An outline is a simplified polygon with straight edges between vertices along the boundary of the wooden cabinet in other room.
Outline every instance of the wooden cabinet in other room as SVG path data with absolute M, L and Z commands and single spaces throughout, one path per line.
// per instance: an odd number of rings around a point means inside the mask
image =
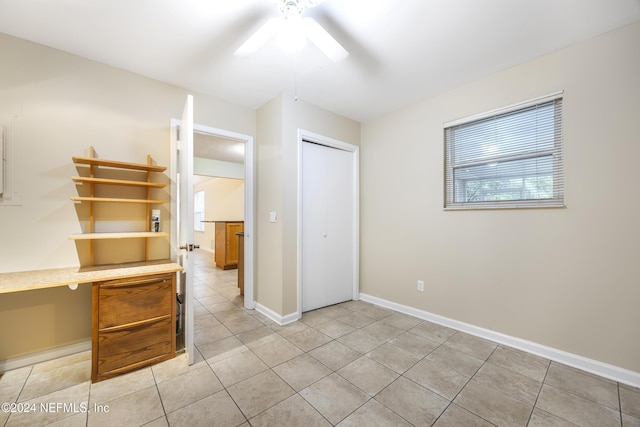
M 238 238 L 237 234 L 244 231 L 244 225 L 243 221 L 221 221 L 215 223 L 215 254 L 214 256 L 216 267 L 224 270 L 237 268 L 238 262 Z

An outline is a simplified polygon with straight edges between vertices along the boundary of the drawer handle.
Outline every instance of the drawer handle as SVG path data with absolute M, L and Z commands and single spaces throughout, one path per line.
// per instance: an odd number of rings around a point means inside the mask
M 157 278 L 150 278 L 139 280 L 135 280 L 131 281 L 114 283 L 108 284 L 101 284 L 100 286 L 103 288 L 110 288 L 121 287 L 141 285 L 151 283 L 158 282 L 165 283 L 170 279 L 161 279 Z
M 108 327 L 99 329 L 99 333 L 120 331 L 118 330 L 136 329 L 142 327 L 144 327 L 172 318 L 171 314 L 166 315 L 134 322 L 126 324 Z

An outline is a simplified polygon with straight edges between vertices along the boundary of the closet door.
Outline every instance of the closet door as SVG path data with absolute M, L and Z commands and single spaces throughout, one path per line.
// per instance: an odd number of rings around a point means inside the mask
M 305 141 L 302 145 L 302 210 L 301 241 L 302 261 L 301 269 L 302 285 L 302 312 L 307 311 L 353 299 L 353 289 L 354 248 L 353 235 L 353 212 L 354 200 L 353 153 Z

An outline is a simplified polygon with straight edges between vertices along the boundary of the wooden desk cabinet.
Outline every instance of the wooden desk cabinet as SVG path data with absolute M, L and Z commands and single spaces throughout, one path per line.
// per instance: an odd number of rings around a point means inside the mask
M 93 283 L 93 322 L 92 335 L 93 345 L 92 382 L 102 380 L 174 357 L 176 349 L 176 332 L 175 328 L 176 308 L 175 296 L 176 292 L 175 273 L 148 275 Z
M 244 231 L 243 225 L 244 225 L 243 221 L 221 221 L 215 223 L 215 261 L 216 267 L 224 270 L 237 268 L 238 262 L 238 237 L 236 234 Z

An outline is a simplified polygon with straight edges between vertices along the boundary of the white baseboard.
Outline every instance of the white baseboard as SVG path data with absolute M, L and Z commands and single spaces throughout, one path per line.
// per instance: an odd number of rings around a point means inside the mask
M 270 309 L 256 302 L 255 305 L 255 310 L 264 315 L 278 324 L 282 326 L 295 322 L 299 319 L 298 313 L 292 313 L 282 316 Z
M 640 373 L 564 351 L 487 329 L 462 322 L 415 308 L 386 300 L 366 294 L 360 293 L 360 299 L 371 303 L 463 332 L 536 355 L 622 383 L 636 387 L 640 387 Z
M 28 366 L 62 357 L 67 356 L 85 351 L 91 350 L 91 340 L 87 340 L 79 343 L 43 351 L 5 360 L 0 360 L 0 373 L 3 372 Z

